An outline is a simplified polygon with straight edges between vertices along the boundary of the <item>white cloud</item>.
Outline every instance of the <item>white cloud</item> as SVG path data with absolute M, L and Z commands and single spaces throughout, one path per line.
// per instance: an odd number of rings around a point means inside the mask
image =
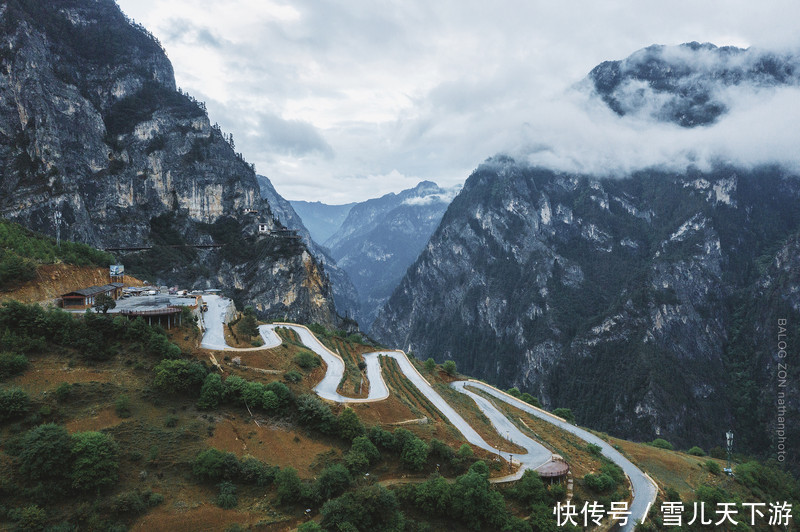
M 768 48 L 797 46 L 800 40 L 796 27 L 800 6 L 794 0 L 738 1 L 721 0 L 644 3 L 633 0 L 554 2 L 548 0 L 484 2 L 469 0 L 386 2 L 355 0 L 343 4 L 329 0 L 262 1 L 118 0 L 123 10 L 159 36 L 174 64 L 178 85 L 207 103 L 211 119 L 233 134 L 239 151 L 287 197 L 343 203 L 408 188 L 427 178 L 447 187 L 463 181 L 480 162 L 499 151 L 535 145 L 537 159 L 566 167 L 604 168 L 629 167 L 636 161 L 673 157 L 676 152 L 702 159 L 721 146 L 732 158 L 748 152 L 785 154 L 783 147 L 795 138 L 779 111 L 759 105 L 738 111 L 708 130 L 689 132 L 616 117 L 588 105 L 568 89 L 602 61 L 622 58 L 652 43 L 675 44 L 696 40 L 738 45 L 757 44 Z M 732 131 L 735 123 L 756 118 L 763 138 Z M 772 106 L 787 102 L 777 95 L 769 98 Z M 772 128 L 765 123 L 766 117 L 779 120 Z M 777 138 L 779 130 L 790 136 Z

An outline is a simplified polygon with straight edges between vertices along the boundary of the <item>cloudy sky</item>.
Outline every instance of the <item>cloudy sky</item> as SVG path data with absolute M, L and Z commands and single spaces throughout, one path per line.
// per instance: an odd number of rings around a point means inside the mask
M 689 146 L 741 158 L 744 146 L 755 156 L 798 157 L 799 92 L 787 91 L 751 100 L 742 110 L 714 127 L 686 132 L 670 126 L 619 121 L 618 117 L 590 107 L 574 86 L 601 61 L 624 58 L 651 43 L 676 44 L 692 41 L 771 49 L 800 49 L 800 4 L 794 0 L 738 1 L 684 0 L 665 2 L 634 0 L 577 1 L 369 0 L 330 1 L 326 0 L 117 0 L 124 12 L 150 29 L 161 40 L 173 64 L 178 85 L 207 104 L 211 120 L 233 134 L 237 149 L 287 198 L 342 203 L 399 191 L 427 178 L 445 186 L 459 185 L 480 162 L 499 151 L 538 153 L 536 162 L 570 170 L 618 172 L 661 160 L 673 160 Z

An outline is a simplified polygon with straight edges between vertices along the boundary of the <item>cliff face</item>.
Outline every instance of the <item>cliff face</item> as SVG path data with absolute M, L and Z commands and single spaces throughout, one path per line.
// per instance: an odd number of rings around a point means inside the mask
M 259 175 L 258 180 L 262 197 L 268 202 L 276 219 L 287 228 L 295 230 L 314 257 L 323 267 L 330 281 L 337 312 L 342 315 L 358 321 L 359 313 L 358 294 L 346 272 L 339 267 L 326 249 L 315 242 L 300 216 L 296 212 L 291 203 L 282 197 L 275 189 L 267 177 Z M 354 327 L 355 323 L 349 323 L 347 327 Z
M 775 349 L 778 317 L 800 324 L 800 278 L 789 273 L 800 271 L 797 237 L 800 226 L 800 179 L 774 167 L 753 171 L 726 168 L 706 173 L 691 171 L 684 175 L 653 171 L 618 180 L 599 180 L 531 168 L 500 156 L 479 167 L 450 206 L 437 230 L 379 315 L 371 332 L 383 342 L 414 351 L 417 356 L 456 360 L 460 370 L 506 387 L 514 385 L 539 397 L 547 407 L 572 407 L 580 423 L 621 435 L 650 440 L 659 435 L 682 445 L 718 445 L 726 429 L 733 427 L 743 448 L 769 450 L 771 404 L 775 399 L 777 364 Z M 798 413 L 798 401 L 792 398 L 790 409 Z M 796 392 L 797 380 L 788 385 Z
M 277 228 L 267 203 L 261 199 L 253 168 L 237 155 L 218 127 L 210 123 L 202 104 L 176 90 L 172 68 L 158 42 L 142 28 L 131 24 L 112 1 L 71 0 L 55 3 L 12 1 L 0 6 L 0 215 L 52 236 L 59 227 L 62 238 L 85 242 L 100 248 L 153 247 L 149 251 L 122 254 L 121 260 L 134 270 L 161 280 L 229 289 L 242 303 L 257 306 L 263 315 L 289 317 L 332 324 L 336 319 L 328 280 L 303 245 L 279 236 L 258 235 L 259 221 L 269 230 Z M 224 247 L 207 249 L 187 247 L 214 243 Z

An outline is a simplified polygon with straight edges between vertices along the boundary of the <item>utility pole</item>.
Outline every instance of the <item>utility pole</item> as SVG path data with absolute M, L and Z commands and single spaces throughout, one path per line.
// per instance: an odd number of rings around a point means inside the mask
M 727 466 L 724 471 L 728 476 L 732 475 L 731 463 L 732 457 L 733 439 L 734 435 L 732 431 L 729 430 L 726 434 L 727 454 Z

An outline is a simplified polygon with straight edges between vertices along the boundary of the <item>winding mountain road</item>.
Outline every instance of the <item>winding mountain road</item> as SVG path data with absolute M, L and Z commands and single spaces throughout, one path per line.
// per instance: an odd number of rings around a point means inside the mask
M 657 495 L 657 487 L 650 478 L 610 445 L 593 434 L 543 410 L 536 408 L 485 383 L 473 380 L 451 382 L 453 388 L 473 399 L 501 436 L 505 434 L 510 440 L 526 449 L 527 454 L 515 454 L 515 461 L 521 465 L 514 474 L 493 480 L 493 482 L 504 482 L 519 479 L 525 470 L 539 468 L 551 460 L 551 452 L 539 443 L 527 436 L 490 400 L 471 389 L 479 390 L 499 400 L 526 412 L 575 435 L 585 441 L 600 446 L 602 454 L 622 468 L 631 480 L 633 500 L 630 506 L 630 519 L 620 530 L 627 532 L 633 530 L 636 522 L 644 520 Z M 282 343 L 275 328 L 284 327 L 295 331 L 303 344 L 323 359 L 327 366 L 326 375 L 313 390 L 323 399 L 341 403 L 359 403 L 380 401 L 388 397 L 389 391 L 382 374 L 380 356 L 386 356 L 396 360 L 401 371 L 425 396 L 462 434 L 468 442 L 491 453 L 501 455 L 510 454 L 488 444 L 468 422 L 452 408 L 421 374 L 402 351 L 382 351 L 363 354 L 370 388 L 367 398 L 349 398 L 336 392 L 345 370 L 343 358 L 323 345 L 310 330 L 303 326 L 286 323 L 277 323 L 258 327 L 265 344 L 258 349 L 276 347 Z M 201 346 L 211 349 L 234 350 L 224 343 L 224 320 L 230 300 L 213 296 L 204 296 L 209 308 L 206 314 L 206 331 Z

